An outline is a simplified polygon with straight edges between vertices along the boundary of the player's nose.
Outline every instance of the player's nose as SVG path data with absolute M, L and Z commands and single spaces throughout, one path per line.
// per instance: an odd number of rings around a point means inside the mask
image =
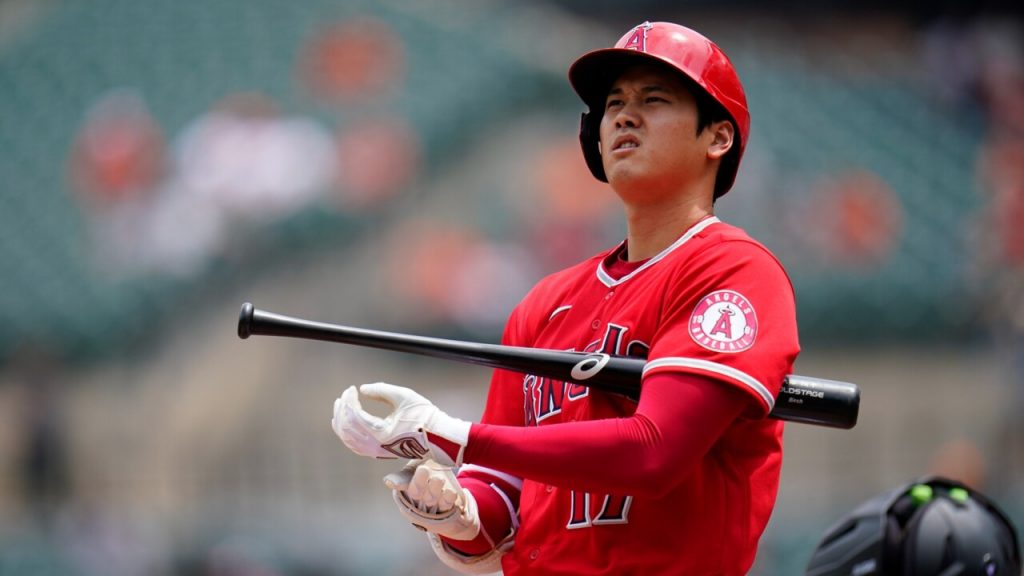
M 613 112 L 614 118 L 614 124 L 616 128 L 635 127 L 639 126 L 641 123 L 641 119 L 636 107 L 630 104 L 625 104 Z

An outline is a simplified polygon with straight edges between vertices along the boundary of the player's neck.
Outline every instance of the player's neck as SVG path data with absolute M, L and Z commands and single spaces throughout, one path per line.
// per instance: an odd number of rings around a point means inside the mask
M 668 202 L 655 205 L 647 204 L 636 206 L 626 205 L 628 250 L 628 261 L 633 262 L 653 257 L 668 247 L 696 223 L 713 214 L 713 205 L 709 202 L 705 202 L 698 198 L 676 198 Z

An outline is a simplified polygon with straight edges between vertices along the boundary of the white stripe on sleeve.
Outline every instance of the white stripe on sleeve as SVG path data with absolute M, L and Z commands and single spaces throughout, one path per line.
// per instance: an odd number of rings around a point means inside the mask
M 647 363 L 642 373 L 645 377 L 649 371 L 659 368 L 668 367 L 676 367 L 687 368 L 711 373 L 728 378 L 744 385 L 759 395 L 768 407 L 770 411 L 774 406 L 775 399 L 764 385 L 752 376 L 738 369 L 712 361 L 681 357 L 664 357 Z

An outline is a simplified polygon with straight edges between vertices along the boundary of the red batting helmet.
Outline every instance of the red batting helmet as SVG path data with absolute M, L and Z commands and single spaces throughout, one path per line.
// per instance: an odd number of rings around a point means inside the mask
M 572 64 L 568 74 L 571 85 L 590 109 L 582 117 L 580 139 L 587 164 L 594 176 L 607 183 L 599 148 L 599 127 L 606 97 L 611 85 L 627 66 L 642 60 L 652 60 L 666 64 L 691 80 L 713 100 L 724 108 L 735 127 L 737 141 L 720 165 L 715 187 L 715 198 L 726 193 L 733 185 L 740 160 L 749 136 L 750 119 L 745 94 L 738 76 L 728 57 L 708 38 L 684 26 L 665 22 L 647 22 L 635 27 L 620 38 L 613 48 L 595 50 L 583 55 Z

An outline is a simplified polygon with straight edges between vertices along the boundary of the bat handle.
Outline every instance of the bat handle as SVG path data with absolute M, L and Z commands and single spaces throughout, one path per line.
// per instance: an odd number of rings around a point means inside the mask
M 246 339 L 252 334 L 252 323 L 254 311 L 254 305 L 250 302 L 245 302 L 241 308 L 238 321 L 237 332 L 239 338 Z

